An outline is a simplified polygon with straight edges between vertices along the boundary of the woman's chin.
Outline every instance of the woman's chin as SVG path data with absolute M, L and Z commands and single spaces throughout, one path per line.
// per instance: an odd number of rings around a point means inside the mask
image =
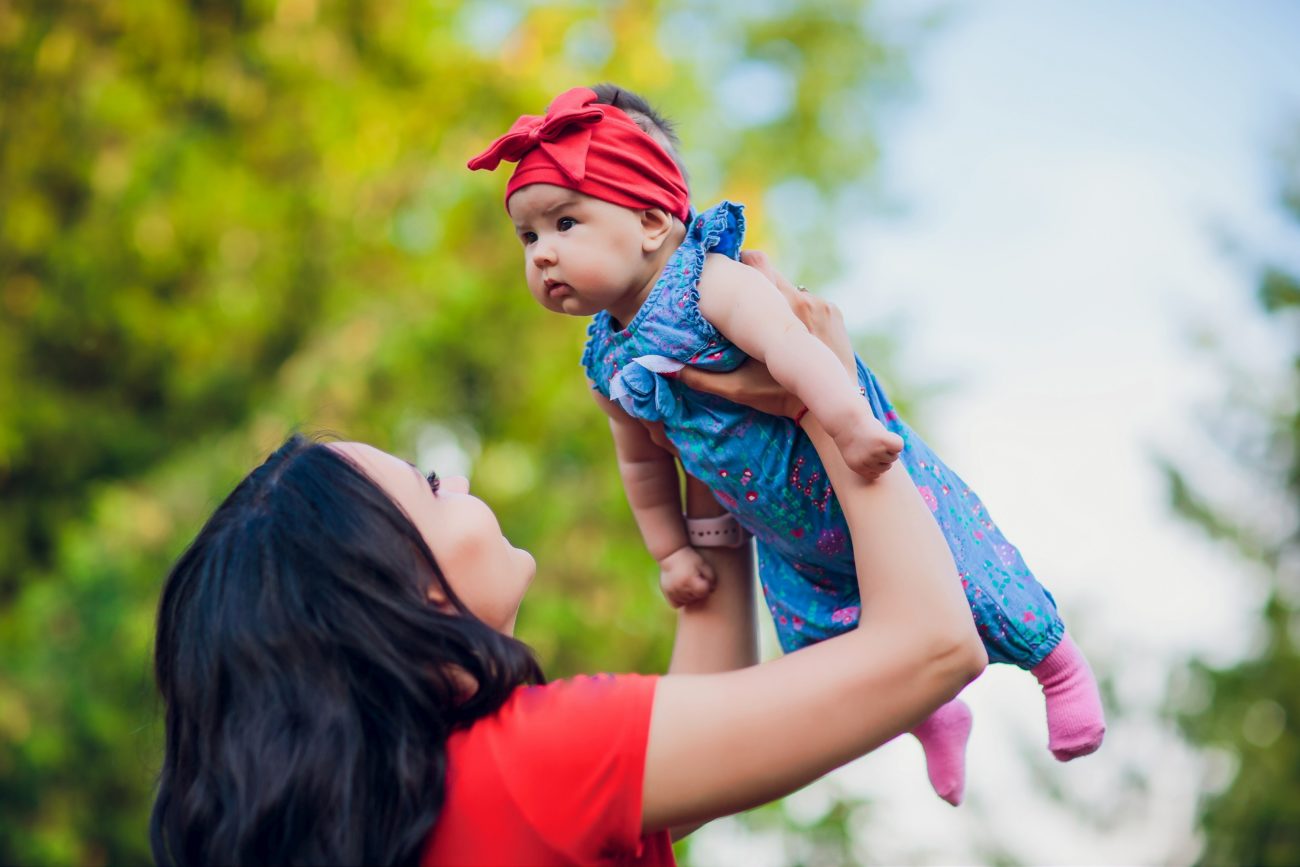
M 537 567 L 536 560 L 530 552 L 520 547 L 515 549 L 524 560 L 527 573 L 527 585 L 530 585 L 535 577 Z
M 517 618 L 517 611 L 499 630 L 502 634 L 512 638 L 515 637 L 515 629 Z

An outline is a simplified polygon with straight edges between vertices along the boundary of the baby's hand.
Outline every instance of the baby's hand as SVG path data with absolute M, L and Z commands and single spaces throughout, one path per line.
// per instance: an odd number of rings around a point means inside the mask
M 711 567 L 694 547 L 684 546 L 659 561 L 661 569 L 661 589 L 671 605 L 675 608 L 700 602 L 709 596 L 714 588 L 717 579 Z
M 834 439 L 843 459 L 850 469 L 869 481 L 874 480 L 884 473 L 897 459 L 905 446 L 902 437 L 887 430 L 880 421 L 868 413 L 864 422 L 851 426 Z

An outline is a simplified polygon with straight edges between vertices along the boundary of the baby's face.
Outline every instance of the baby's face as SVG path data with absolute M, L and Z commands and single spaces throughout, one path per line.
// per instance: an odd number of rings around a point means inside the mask
M 630 297 L 635 297 L 646 283 L 645 235 L 640 213 L 563 187 L 537 183 L 518 190 L 506 204 L 524 250 L 527 283 L 534 297 L 548 310 L 578 316 L 588 316 L 615 307 Z

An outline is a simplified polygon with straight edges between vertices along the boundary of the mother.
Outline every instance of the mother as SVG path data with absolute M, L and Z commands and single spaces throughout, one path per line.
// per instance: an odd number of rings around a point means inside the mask
M 672 662 L 666 676 L 597 676 L 547 683 L 530 649 L 512 636 L 516 614 L 536 569 L 531 556 L 507 542 L 493 513 L 460 479 L 427 478 L 405 461 L 360 443 L 321 444 L 294 436 L 236 487 L 176 564 L 162 591 L 156 641 L 156 679 L 166 705 L 166 754 L 150 830 L 158 863 L 672 864 L 670 833 L 780 797 L 909 729 L 979 674 L 986 662 L 942 535 L 901 468 L 868 485 L 844 466 L 833 443 L 810 415 L 801 419 L 823 459 L 850 525 L 863 605 L 859 629 L 771 662 L 755 664 L 751 563 L 745 551 L 711 549 L 718 587 L 704 603 L 680 610 Z M 691 373 L 687 383 L 774 412 L 794 413 L 760 369 L 720 377 Z M 848 341 L 833 307 L 800 298 L 809 325 L 845 357 Z M 688 484 L 687 509 L 695 517 L 720 513 L 705 488 Z

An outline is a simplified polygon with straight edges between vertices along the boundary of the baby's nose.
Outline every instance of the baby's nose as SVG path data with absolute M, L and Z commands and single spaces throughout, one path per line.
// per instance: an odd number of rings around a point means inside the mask
M 540 266 L 546 264 L 552 263 L 556 260 L 553 249 L 549 244 L 539 241 L 534 243 L 533 256 L 534 264 Z

